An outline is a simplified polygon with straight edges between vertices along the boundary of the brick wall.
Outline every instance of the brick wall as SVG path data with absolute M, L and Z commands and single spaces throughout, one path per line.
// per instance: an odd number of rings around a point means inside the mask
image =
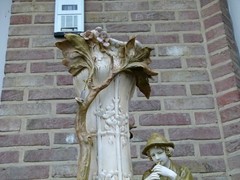
M 131 123 L 135 122 L 137 128 L 132 130 L 133 136 L 131 148 L 134 178 L 139 179 L 146 168 L 151 166 L 151 162 L 140 154 L 146 140 L 153 131 L 162 133 L 176 144 L 174 160 L 189 167 L 192 171 L 196 180 L 226 179 L 236 180 L 240 178 L 239 168 L 240 156 L 240 132 L 239 128 L 240 112 L 239 90 L 240 80 L 240 69 L 238 65 L 239 60 L 232 35 L 232 28 L 226 4 L 219 0 L 144 0 L 138 1 L 130 0 L 109 1 L 85 0 L 85 29 L 92 29 L 101 25 L 114 38 L 125 41 L 134 35 L 146 46 L 154 48 L 151 67 L 159 71 L 159 76 L 154 78 L 151 82 L 152 91 L 150 99 L 146 100 L 140 92 L 136 91 L 130 105 Z M 8 49 L 6 57 L 5 76 L 0 109 L 0 175 L 2 179 L 50 179 L 54 178 L 75 179 L 78 149 L 74 128 L 74 119 L 77 106 L 74 100 L 75 94 L 72 84 L 72 79 L 65 68 L 61 63 L 62 53 L 54 47 L 54 42 L 61 40 L 53 38 L 54 0 L 13 0 L 11 23 L 9 31 Z
M 225 150 L 226 158 L 226 169 L 227 173 L 232 179 L 236 180 L 240 178 L 240 173 L 239 169 L 240 165 L 239 146 L 240 142 L 239 139 L 240 127 L 239 129 L 240 111 L 240 106 L 239 102 L 240 98 L 240 93 L 239 89 L 240 81 L 240 74 L 239 57 L 237 53 L 237 49 L 234 40 L 232 29 L 231 22 L 228 11 L 226 1 L 221 1 L 219 2 L 213 2 L 202 5 L 202 15 L 206 33 L 207 46 L 209 55 L 211 76 L 212 76 L 215 89 L 216 97 L 216 101 L 221 121 L 219 122 L 220 128 L 223 134 L 224 141 L 223 146 Z

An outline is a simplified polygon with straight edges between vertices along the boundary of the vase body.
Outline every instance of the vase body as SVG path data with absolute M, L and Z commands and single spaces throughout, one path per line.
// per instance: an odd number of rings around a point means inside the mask
M 132 74 L 126 73 L 118 73 L 109 85 L 99 93 L 89 107 L 87 112 L 86 123 L 87 131 L 90 133 L 93 140 L 93 144 L 91 156 L 89 180 L 125 180 L 132 179 L 132 168 L 129 137 L 129 121 L 128 108 L 130 99 L 134 91 L 135 85 L 135 78 Z M 108 52 L 114 57 L 112 61 L 107 53 L 102 52 L 97 48 L 92 48 L 92 53 L 95 60 L 95 71 L 93 78 L 94 83 L 101 84 L 109 75 L 113 67 L 117 68 L 119 59 L 116 50 L 112 49 Z M 84 68 L 78 75 L 74 76 L 73 82 L 78 96 L 84 99 L 88 91 L 88 87 L 85 85 L 89 74 L 88 70 Z

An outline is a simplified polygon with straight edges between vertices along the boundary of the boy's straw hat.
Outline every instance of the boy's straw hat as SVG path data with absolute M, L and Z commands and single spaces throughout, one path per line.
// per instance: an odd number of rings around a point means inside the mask
M 157 133 L 153 133 L 148 140 L 142 152 L 142 154 L 147 155 L 148 150 L 152 147 L 154 146 L 165 147 L 170 147 L 174 148 L 174 144 L 166 139 L 165 137 Z

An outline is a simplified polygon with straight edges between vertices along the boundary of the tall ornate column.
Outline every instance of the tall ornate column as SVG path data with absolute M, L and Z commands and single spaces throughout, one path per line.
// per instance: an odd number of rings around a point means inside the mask
M 90 180 L 94 179 L 109 180 L 127 180 L 132 178 L 132 171 L 130 151 L 128 113 L 128 103 L 134 91 L 135 84 L 148 99 L 150 94 L 150 88 L 148 79 L 157 74 L 148 67 L 150 60 L 149 56 L 152 49 L 143 46 L 133 38 L 127 42 L 123 42 L 110 38 L 107 33 L 100 28 L 95 29 L 78 35 L 74 34 L 66 34 L 64 42 L 57 42 L 56 46 L 62 50 L 64 58 L 63 63 L 69 68 L 69 72 L 74 76 L 74 84 L 77 94 L 76 100 L 78 104 L 78 111 L 76 117 L 76 131 L 80 146 L 80 152 L 78 174 L 77 178 L 80 180 Z

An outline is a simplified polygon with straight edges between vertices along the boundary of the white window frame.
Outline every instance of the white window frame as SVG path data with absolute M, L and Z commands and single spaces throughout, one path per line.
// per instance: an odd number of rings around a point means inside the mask
M 228 5 L 229 11 L 231 18 L 233 26 L 234 35 L 236 43 L 238 48 L 238 52 L 240 52 L 240 8 L 239 10 L 240 6 L 240 0 L 228 0 Z
M 11 11 L 12 0 L 0 0 L 0 20 L 1 24 L 0 29 L 1 34 L 0 39 L 0 76 L 0 97 L 1 99 L 2 88 L 3 84 L 4 72 L 6 57 L 7 45 L 8 37 L 8 33 L 10 21 Z

